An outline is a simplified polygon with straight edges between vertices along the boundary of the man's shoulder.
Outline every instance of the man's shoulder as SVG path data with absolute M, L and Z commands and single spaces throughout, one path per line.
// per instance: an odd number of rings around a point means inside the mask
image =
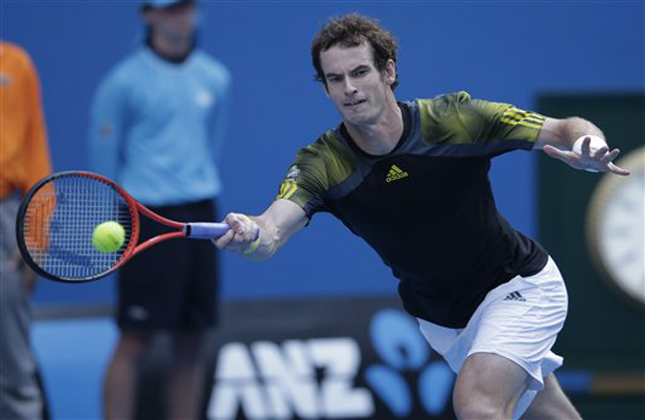
M 422 123 L 424 126 L 431 123 L 436 124 L 454 120 L 459 115 L 465 113 L 469 113 L 473 101 L 469 93 L 465 91 L 459 91 L 451 93 L 442 94 L 430 99 L 416 99 L 415 104 L 418 108 Z
M 336 130 L 327 130 L 314 141 L 310 143 L 300 150 L 314 156 L 326 156 L 334 154 L 350 152 L 349 150 L 341 140 Z
M 463 104 L 470 102 L 472 99 L 470 94 L 465 91 L 458 91 L 449 93 L 441 94 L 429 99 L 418 99 L 415 101 L 420 108 L 429 110 L 431 109 L 439 111 L 449 109 L 453 107 L 457 107 Z
M 339 136 L 336 130 L 328 130 L 311 143 L 300 149 L 291 169 L 303 174 L 299 179 L 311 189 L 319 191 L 326 191 L 331 187 L 341 183 L 354 173 L 359 164 L 357 156 Z
M 103 79 L 103 84 L 127 84 L 133 80 L 138 78 L 142 73 L 143 58 L 142 56 L 143 52 L 139 49 L 131 52 L 113 65 Z
M 197 62 L 199 66 L 205 68 L 210 72 L 220 77 L 223 77 L 230 80 L 231 75 L 228 68 L 222 61 L 218 59 L 201 49 L 196 49 L 193 53 L 193 59 Z
M 336 130 L 328 130 L 306 146 L 300 149 L 297 155 L 297 159 L 301 164 L 313 166 L 314 167 L 331 169 L 341 167 L 356 167 L 357 159 L 356 153 L 341 138 L 337 128 Z
M 425 143 L 470 143 L 479 137 L 481 129 L 487 125 L 486 115 L 482 111 L 480 101 L 472 99 L 469 93 L 464 91 L 439 95 L 431 99 L 418 99 L 414 102 L 418 109 L 421 137 Z

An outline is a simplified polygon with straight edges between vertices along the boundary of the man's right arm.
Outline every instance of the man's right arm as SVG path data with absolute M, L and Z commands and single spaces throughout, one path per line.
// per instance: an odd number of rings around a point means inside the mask
M 294 234 L 307 224 L 308 218 L 304 210 L 298 205 L 286 199 L 277 199 L 261 216 L 248 216 L 238 213 L 229 213 L 223 221 L 232 227 L 226 234 L 213 242 L 220 249 L 241 253 L 245 258 L 256 261 L 262 261 L 271 258 L 288 240 Z

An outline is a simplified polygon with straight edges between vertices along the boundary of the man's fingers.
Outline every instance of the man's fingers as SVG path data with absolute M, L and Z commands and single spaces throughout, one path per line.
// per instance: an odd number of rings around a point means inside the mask
M 229 213 L 224 220 L 231 228 L 226 234 L 213 242 L 218 248 L 236 252 L 241 252 L 247 249 L 250 243 L 256 239 L 258 229 L 256 223 L 246 215 L 238 213 Z
M 236 234 L 234 230 L 229 230 L 227 233 L 218 239 L 212 241 L 219 249 L 233 251 L 239 251 L 243 249 L 246 242 L 244 238 L 240 235 Z
M 245 220 L 241 215 L 233 213 L 232 213 L 228 215 L 227 214 L 226 221 L 234 230 L 239 229 L 242 224 L 243 224 Z
M 553 152 L 554 151 L 558 150 L 558 149 L 552 146 L 547 144 L 548 145 L 544 145 L 543 150 L 543 151 L 551 156 Z
M 619 167 L 612 163 L 615 158 L 620 154 L 620 150 L 617 148 L 610 151 L 601 156 L 595 155 L 595 156 L 600 163 L 606 167 L 605 171 L 613 173 L 619 175 L 629 175 L 630 173 L 629 171 Z
M 620 153 L 620 151 L 619 149 L 615 149 L 610 152 L 606 154 L 601 158 L 601 162 L 608 164 L 614 160 Z
M 245 235 L 248 229 L 247 228 L 243 222 L 238 220 L 239 221 L 234 222 L 231 226 L 232 229 L 236 235 L 243 236 Z
M 592 157 L 595 159 L 600 160 L 606 155 L 609 149 L 607 146 L 604 146 L 598 149 L 594 152 Z
M 250 221 L 246 215 L 235 213 L 229 213 L 224 220 L 224 223 L 226 223 L 231 227 L 231 231 L 236 234 L 244 236 L 249 229 L 248 225 Z
M 223 249 L 231 242 L 233 238 L 235 233 L 233 229 L 229 229 L 225 234 L 220 237 L 216 239 L 211 240 L 217 248 L 222 249 Z
M 620 150 L 617 148 L 610 152 L 605 155 L 601 160 L 602 162 L 606 164 L 609 172 L 619 175 L 625 176 L 630 175 L 630 171 L 623 168 L 619 167 L 613 163 L 613 160 L 620 154 Z
M 581 155 L 584 156 L 590 156 L 590 149 L 591 137 L 588 136 L 584 138 L 581 147 Z
M 255 223 L 248 216 L 244 215 L 240 215 L 240 219 L 239 222 L 235 228 L 236 233 L 240 236 L 243 241 L 251 241 L 253 238 L 253 233 L 255 229 Z
M 612 163 L 609 163 L 607 167 L 610 172 L 619 175 L 625 176 L 630 175 L 630 171 L 623 168 L 619 167 Z
M 568 164 L 572 164 L 572 153 L 570 152 L 562 151 L 559 149 L 549 145 L 545 145 L 543 149 L 544 152 L 551 157 L 556 158 L 565 162 Z
M 559 159 L 573 167 L 579 169 L 583 169 L 592 172 L 610 172 L 619 175 L 629 175 L 630 171 L 624 169 L 617 166 L 612 163 L 615 158 L 620 154 L 620 150 L 616 148 L 610 151 L 607 146 L 603 146 L 593 152 L 593 155 L 590 155 L 590 149 L 591 137 L 585 137 L 582 142 L 580 150 L 572 151 L 564 151 L 549 145 L 543 146 L 543 151 L 551 157 Z
M 560 158 L 563 154 L 563 152 L 557 148 L 554 147 L 550 145 L 546 145 L 543 147 L 543 151 L 548 155 L 555 158 Z

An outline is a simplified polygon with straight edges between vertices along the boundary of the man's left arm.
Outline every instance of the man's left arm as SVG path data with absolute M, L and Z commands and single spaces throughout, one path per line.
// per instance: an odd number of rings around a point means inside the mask
M 601 130 L 589 121 L 576 117 L 562 119 L 548 118 L 547 116 L 538 135 L 535 145 L 535 149 L 542 149 L 547 155 L 561 160 L 574 168 L 594 172 L 609 172 L 619 175 L 630 175 L 629 171 L 616 166 L 613 162 L 620 153 L 620 150 L 616 148 L 611 151 Z

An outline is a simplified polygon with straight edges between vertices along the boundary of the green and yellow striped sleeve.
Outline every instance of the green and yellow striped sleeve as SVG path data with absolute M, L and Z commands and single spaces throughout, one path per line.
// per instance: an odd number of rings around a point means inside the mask
M 419 100 L 422 135 L 425 142 L 458 145 L 487 145 L 481 149 L 493 153 L 498 144 L 501 151 L 508 151 L 514 148 L 531 149 L 545 120 L 543 116 L 537 113 L 520 109 L 510 104 L 473 99 L 465 92 L 457 92 L 429 100 Z
M 279 193 L 276 199 L 287 199 L 301 206 L 309 216 L 318 211 L 325 210 L 324 200 L 329 196 L 331 189 L 340 184 L 353 174 L 356 168 L 356 160 L 348 150 L 334 135 L 332 131 L 328 131 L 315 142 L 300 150 L 282 182 Z
M 500 140 L 514 140 L 534 143 L 545 120 L 545 117 L 537 113 L 521 109 L 506 103 L 490 102 L 479 100 L 471 100 L 471 106 L 477 109 L 484 115 L 487 126 L 482 132 L 486 135 L 483 141 Z

